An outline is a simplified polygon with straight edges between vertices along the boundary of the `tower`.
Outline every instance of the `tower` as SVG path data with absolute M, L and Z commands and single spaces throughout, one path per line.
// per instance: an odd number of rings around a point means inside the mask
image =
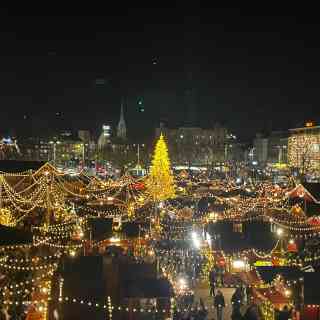
M 126 139 L 126 124 L 124 118 L 124 106 L 123 99 L 121 105 L 120 117 L 117 129 L 117 137 L 124 140 Z

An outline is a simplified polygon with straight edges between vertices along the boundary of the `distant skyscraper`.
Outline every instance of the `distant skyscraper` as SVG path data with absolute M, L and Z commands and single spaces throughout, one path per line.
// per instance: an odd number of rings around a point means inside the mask
M 124 117 L 124 106 L 123 99 L 121 105 L 120 117 L 117 129 L 117 137 L 122 139 L 125 140 L 126 138 L 126 125 Z

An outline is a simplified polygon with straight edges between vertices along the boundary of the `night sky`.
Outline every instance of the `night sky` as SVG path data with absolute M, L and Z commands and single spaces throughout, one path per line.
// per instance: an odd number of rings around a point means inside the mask
M 243 140 L 251 139 L 257 131 L 285 129 L 299 125 L 306 119 L 320 119 L 320 76 L 319 24 L 317 17 L 294 10 L 287 15 L 259 10 L 212 8 L 195 9 L 192 17 L 182 5 L 174 8 L 149 9 L 143 8 L 102 9 L 111 16 L 97 15 L 93 12 L 69 10 L 63 14 L 56 9 L 40 12 L 22 8 L 1 10 L 0 97 L 1 132 L 14 132 L 21 134 L 44 132 L 50 127 L 77 129 L 89 129 L 98 134 L 103 123 L 115 125 L 118 121 L 121 97 L 126 96 L 126 119 L 130 136 L 144 138 L 152 136 L 153 129 L 162 119 L 170 126 L 183 125 L 185 118 L 184 90 L 191 85 L 186 74 L 193 72 L 192 85 L 197 92 L 195 125 L 209 127 L 216 122 L 222 123 L 231 129 Z M 138 100 L 143 100 L 144 113 L 139 109 Z

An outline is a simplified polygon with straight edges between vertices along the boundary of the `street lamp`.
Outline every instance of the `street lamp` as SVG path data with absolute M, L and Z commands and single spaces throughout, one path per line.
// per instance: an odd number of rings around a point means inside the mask
M 283 232 L 284 232 L 282 228 L 278 228 L 276 232 L 279 238 L 280 244 L 280 249 L 282 253 L 283 251 L 283 238 L 282 240 Z
M 82 155 L 83 169 L 85 166 L 85 147 L 89 145 L 85 143 L 82 143 Z
M 59 141 L 50 141 L 49 144 L 53 145 L 53 161 L 55 165 L 56 163 L 56 145 L 62 143 Z
M 277 234 L 280 238 L 283 234 L 283 229 L 279 228 L 277 230 Z

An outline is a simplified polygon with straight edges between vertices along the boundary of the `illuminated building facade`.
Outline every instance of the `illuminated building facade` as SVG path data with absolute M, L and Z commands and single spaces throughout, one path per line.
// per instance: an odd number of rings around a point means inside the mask
M 307 122 L 305 127 L 293 129 L 289 130 L 290 134 L 288 142 L 288 159 L 290 167 L 299 169 L 301 173 L 310 173 L 315 172 L 320 170 L 320 126 L 316 126 L 311 122 Z
M 9 137 L 5 138 L 0 139 L 0 160 L 7 159 L 15 159 L 18 155 L 19 157 L 20 151 L 16 140 Z
M 183 127 L 171 129 L 160 126 L 160 128 L 156 128 L 156 139 L 159 137 L 161 132 L 163 133 L 167 142 L 172 163 L 182 165 L 203 165 L 208 166 L 215 163 L 222 162 L 228 159 L 229 161 L 232 154 L 232 149 L 235 136 L 228 134 L 227 129 L 219 125 L 215 125 L 212 129 L 203 129 L 199 127 Z
M 111 126 L 109 125 L 105 125 L 105 123 L 102 127 L 102 131 L 99 137 L 98 142 L 98 148 L 100 149 L 104 149 L 109 143 L 110 145 L 111 131 Z
M 253 156 L 254 160 L 258 162 L 261 166 L 270 165 L 286 165 L 287 163 L 288 132 L 278 131 L 272 131 L 267 137 L 261 134 L 257 134 L 253 142 L 254 148 Z
M 76 136 L 70 131 L 64 131 L 52 136 L 44 137 L 24 137 L 19 141 L 20 155 L 19 159 L 30 161 L 49 161 L 53 162 L 57 165 L 66 166 L 76 166 L 85 161 L 91 160 L 94 158 L 95 144 L 92 140 L 89 131 L 80 130 Z
M 253 142 L 254 150 L 252 157 L 255 158 L 251 160 L 259 161 L 257 162 L 260 164 L 264 164 L 267 162 L 268 156 L 268 139 L 261 134 L 257 134 Z
M 286 132 L 280 131 L 272 131 L 268 138 L 268 143 L 267 162 L 270 164 L 287 164 L 287 156 L 288 138 L 288 134 L 286 130 Z

